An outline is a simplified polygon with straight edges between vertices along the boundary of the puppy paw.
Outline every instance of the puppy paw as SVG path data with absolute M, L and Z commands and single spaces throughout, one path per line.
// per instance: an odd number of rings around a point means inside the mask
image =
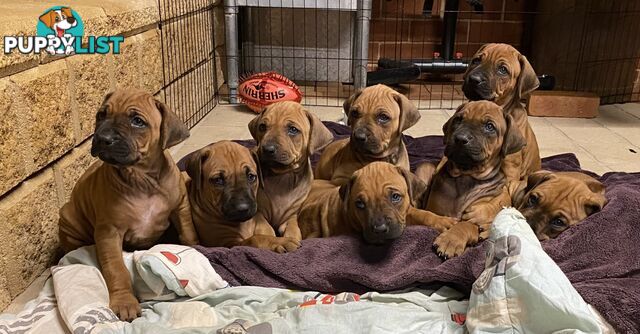
M 442 217 L 437 219 L 434 223 L 432 227 L 433 228 L 439 232 L 443 232 L 449 229 L 455 225 L 458 221 L 456 219 L 449 217 Z
M 487 225 L 482 225 L 478 227 L 479 234 L 478 241 L 479 242 L 488 239 L 490 235 L 491 224 L 485 224 Z
M 279 237 L 281 238 L 277 238 L 277 240 L 272 243 L 271 248 L 274 251 L 281 254 L 283 253 L 292 252 L 296 250 L 301 247 L 301 242 L 295 239 L 291 238 L 283 237 Z
M 491 205 L 477 205 L 469 208 L 464 212 L 462 216 L 462 220 L 479 226 L 484 225 L 491 224 L 496 214 L 497 210 Z
M 462 255 L 465 250 L 467 245 L 467 241 L 453 233 L 448 233 L 452 230 L 448 230 L 439 235 L 435 240 L 433 246 L 435 251 L 438 255 L 446 260 L 450 258 Z
M 122 321 L 126 321 L 130 322 L 141 315 L 141 308 L 139 303 L 135 296 L 129 293 L 122 293 L 124 294 L 114 295 L 110 296 L 110 308 Z

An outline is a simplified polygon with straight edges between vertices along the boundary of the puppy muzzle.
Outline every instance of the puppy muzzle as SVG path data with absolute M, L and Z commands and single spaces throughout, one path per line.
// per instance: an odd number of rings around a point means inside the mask
M 365 154 L 374 155 L 381 154 L 384 150 L 380 142 L 373 134 L 370 130 L 364 127 L 354 129 L 351 135 L 350 141 L 356 150 Z
M 134 164 L 139 160 L 139 156 L 128 140 L 112 129 L 99 129 L 94 135 L 92 142 L 91 153 L 93 157 L 99 157 L 99 159 L 109 164 L 117 166 L 129 166 Z
M 260 146 L 259 155 L 260 161 L 278 167 L 285 167 L 290 165 L 294 163 L 293 155 L 286 151 L 284 151 L 280 145 L 272 143 L 267 143 Z
M 475 70 L 468 74 L 463 83 L 463 87 L 462 88 L 463 92 L 467 98 L 473 101 L 482 100 L 487 100 L 491 101 L 495 99 L 494 91 L 489 78 L 487 74 L 479 70 Z
M 367 243 L 376 244 L 383 244 L 398 238 L 402 235 L 404 228 L 404 224 L 389 216 L 377 216 L 374 218 L 369 220 L 363 231 L 363 237 Z
M 257 205 L 255 197 L 248 191 L 244 191 L 238 194 L 233 194 L 223 201 L 222 212 L 225 220 L 232 222 L 243 222 L 252 218 L 257 213 Z
M 482 146 L 471 134 L 456 132 L 452 136 L 445 147 L 445 156 L 452 161 L 464 169 L 466 167 L 470 168 L 484 162 L 487 155 Z

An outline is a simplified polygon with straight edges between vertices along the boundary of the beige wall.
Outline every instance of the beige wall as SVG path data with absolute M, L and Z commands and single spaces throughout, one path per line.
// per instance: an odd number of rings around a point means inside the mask
M 57 234 L 58 208 L 65 203 L 76 180 L 94 160 L 89 154 L 91 137 L 94 125 L 94 114 L 105 93 L 116 88 L 131 86 L 145 89 L 164 98 L 161 37 L 158 27 L 159 13 L 157 0 L 120 1 L 116 0 L 82 0 L 72 2 L 72 7 L 83 18 L 86 35 L 125 35 L 125 41 L 119 55 L 75 55 L 68 57 L 53 57 L 48 55 L 30 56 L 0 53 L 0 241 L 0 311 L 4 308 L 39 275 L 59 257 Z M 36 20 L 46 8 L 59 4 L 39 1 L 3 0 L 0 13 L 0 35 L 35 35 Z M 187 8 L 191 1 L 177 0 L 172 2 L 186 12 L 196 8 Z M 216 8 L 216 17 L 221 29 L 222 8 Z M 176 26 L 185 24 L 178 20 Z

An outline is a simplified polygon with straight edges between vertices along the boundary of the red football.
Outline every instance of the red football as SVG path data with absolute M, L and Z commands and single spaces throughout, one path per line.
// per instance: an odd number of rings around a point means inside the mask
M 276 102 L 285 101 L 291 101 L 300 102 L 302 98 L 302 94 L 297 85 L 287 78 L 275 72 L 262 72 L 250 76 L 243 79 L 238 88 L 241 101 L 254 111 L 258 113 L 268 105 Z

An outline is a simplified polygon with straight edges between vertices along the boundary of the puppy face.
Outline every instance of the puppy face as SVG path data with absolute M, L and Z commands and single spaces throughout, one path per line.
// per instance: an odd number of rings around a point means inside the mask
M 507 44 L 492 44 L 483 45 L 473 57 L 464 76 L 463 91 L 466 97 L 472 100 L 486 100 L 493 101 L 499 105 L 503 106 L 513 100 L 519 101 L 525 98 L 539 86 L 539 81 L 533 69 L 527 59 L 514 48 Z
M 526 189 L 514 199 L 514 203 L 527 220 L 539 239 L 544 240 L 557 237 L 560 233 L 577 224 L 593 213 L 600 211 L 606 202 L 604 185 L 595 179 L 585 174 L 577 172 L 560 172 L 554 173 L 546 171 L 540 171 L 529 175 Z
M 352 130 L 350 144 L 360 153 L 376 157 L 382 157 L 388 155 L 387 151 L 396 147 L 400 142 L 402 132 L 417 123 L 420 117 L 418 110 L 405 96 L 384 85 L 378 85 L 365 88 L 360 92 L 356 93 L 343 103 L 344 110 L 348 117 L 348 124 Z
M 300 104 L 295 102 L 286 101 L 272 104 L 249 123 L 250 132 L 257 143 L 257 152 L 261 164 L 273 170 L 285 171 L 296 169 L 315 152 L 323 148 L 331 142 L 333 138 L 331 133 L 316 116 L 305 109 Z
M 191 179 L 193 190 L 197 191 L 198 205 L 209 212 L 229 222 L 243 222 L 250 219 L 256 214 L 257 208 L 256 198 L 258 187 L 258 169 L 257 164 L 249 149 L 231 141 L 221 141 L 205 147 L 195 152 L 188 160 L 186 170 Z
M 122 89 L 106 95 L 105 99 L 96 115 L 96 124 L 91 151 L 92 156 L 97 156 L 105 162 L 117 166 L 124 167 L 145 161 L 147 157 L 154 156 L 168 148 L 186 139 L 189 135 L 188 129 L 168 107 L 148 93 L 133 89 Z
M 48 27 L 55 31 L 57 36 L 59 37 L 64 35 L 65 30 L 69 29 L 77 25 L 77 21 L 73 15 L 71 9 L 68 7 L 63 7 L 57 10 L 52 10 L 40 16 L 40 21 L 44 23 Z
M 357 230 L 361 231 L 366 242 L 374 244 L 381 244 L 397 238 L 401 236 L 406 225 L 405 219 L 413 200 L 426 191 L 426 185 L 410 172 L 385 162 L 372 162 L 354 173 L 349 183 L 341 186 L 340 193 L 345 209 Z
M 501 107 L 489 101 L 476 101 L 461 105 L 453 116 L 447 121 L 443 127 L 445 146 L 445 156 L 462 171 L 475 171 L 482 172 L 499 166 L 499 162 L 504 156 L 521 150 L 525 142 L 517 127 L 511 125 L 511 116 L 503 114 Z

